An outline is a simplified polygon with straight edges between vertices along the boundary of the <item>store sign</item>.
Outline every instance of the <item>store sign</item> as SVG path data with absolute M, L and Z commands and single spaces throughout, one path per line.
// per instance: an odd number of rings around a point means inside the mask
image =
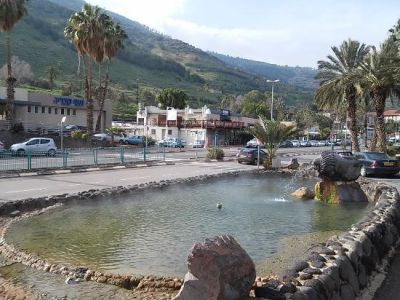
M 53 103 L 56 104 L 64 106 L 71 106 L 82 107 L 86 104 L 85 103 L 83 99 L 74 99 L 66 97 L 54 97 L 53 99 Z

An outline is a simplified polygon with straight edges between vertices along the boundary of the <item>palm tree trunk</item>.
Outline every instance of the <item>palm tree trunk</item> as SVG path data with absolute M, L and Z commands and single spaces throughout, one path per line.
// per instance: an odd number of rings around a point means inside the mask
M 101 127 L 102 112 L 103 112 L 105 101 L 107 95 L 108 83 L 109 80 L 108 71 L 105 76 L 105 80 L 104 87 L 102 87 L 99 102 L 99 113 L 97 117 L 96 124 L 96 131 L 100 131 Z
M 382 94 L 379 90 L 373 92 L 376 114 L 376 123 L 375 127 L 376 139 L 376 150 L 381 152 L 385 152 L 386 150 L 386 140 L 384 124 L 384 117 L 385 101 L 386 99 L 383 93 Z
M 10 122 L 12 126 L 13 125 L 15 121 L 14 106 L 14 98 L 15 92 L 14 87 L 16 80 L 12 75 L 11 49 L 10 32 L 6 32 L 6 42 L 7 64 L 7 91 L 6 112 L 6 118 L 11 121 Z
M 93 132 L 93 106 L 92 89 L 91 91 L 92 85 L 92 64 L 90 60 L 90 57 L 88 57 L 87 66 L 86 66 L 85 87 L 85 93 L 87 104 L 87 132 L 89 136 L 89 138 L 92 136 Z
M 347 94 L 348 98 L 348 106 L 347 110 L 348 116 L 350 119 L 350 128 L 349 128 L 351 136 L 352 142 L 351 140 L 352 146 L 352 150 L 359 153 L 360 149 L 358 139 L 357 119 L 356 118 L 356 104 L 355 91 L 353 87 Z
M 368 147 L 368 99 L 366 96 L 364 99 L 365 108 L 365 112 L 364 116 L 363 125 L 365 131 L 364 144 L 365 149 L 369 148 Z

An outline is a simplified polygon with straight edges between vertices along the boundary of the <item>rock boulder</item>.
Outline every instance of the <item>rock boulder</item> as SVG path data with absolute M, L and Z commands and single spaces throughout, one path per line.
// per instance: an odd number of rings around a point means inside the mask
M 305 200 L 309 199 L 313 199 L 315 196 L 315 194 L 313 190 L 307 187 L 301 187 L 291 194 L 293 196 L 300 199 L 305 199 Z
M 256 276 L 255 266 L 252 260 L 246 252 L 231 235 L 223 235 L 211 239 L 207 239 L 201 243 L 196 243 L 192 248 L 188 257 L 188 272 L 185 277 L 184 283 L 175 300 L 194 300 L 247 299 Z

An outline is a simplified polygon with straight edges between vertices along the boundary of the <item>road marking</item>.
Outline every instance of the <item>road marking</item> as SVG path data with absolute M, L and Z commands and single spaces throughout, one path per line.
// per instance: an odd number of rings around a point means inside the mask
M 35 188 L 31 189 L 21 190 L 10 191 L 4 192 L 5 194 L 18 193 L 22 192 L 37 191 L 45 190 L 48 188 Z
M 122 181 L 123 181 L 135 179 L 143 179 L 150 178 L 153 176 L 144 176 L 140 177 L 132 177 L 124 178 L 118 179 Z

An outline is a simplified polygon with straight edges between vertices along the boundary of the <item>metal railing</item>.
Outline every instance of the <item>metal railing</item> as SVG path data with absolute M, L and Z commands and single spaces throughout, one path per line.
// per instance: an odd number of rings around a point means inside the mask
M 165 161 L 165 147 L 155 147 L 132 148 L 128 147 L 80 149 L 66 149 L 62 151 L 57 151 L 54 155 L 50 155 L 46 152 L 27 152 L 21 155 L 11 151 L 0 151 L 0 172 L 7 171 L 45 169 L 64 168 L 84 166 L 114 165 L 139 162 L 154 161 Z

